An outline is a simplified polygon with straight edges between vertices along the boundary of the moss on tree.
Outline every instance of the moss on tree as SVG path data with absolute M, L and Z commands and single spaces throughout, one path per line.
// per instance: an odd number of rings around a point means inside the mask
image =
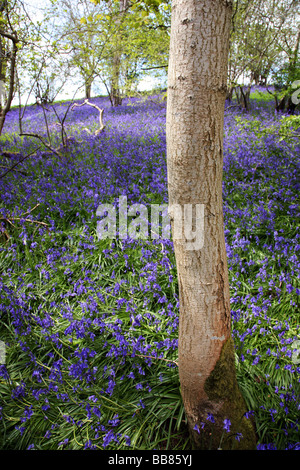
M 192 430 L 192 441 L 195 448 L 205 449 L 242 450 L 256 450 L 256 437 L 254 425 L 252 420 L 244 416 L 247 411 L 246 404 L 238 386 L 235 369 L 234 350 L 234 345 L 231 337 L 223 346 L 220 357 L 214 369 L 206 380 L 205 389 L 207 400 L 199 405 L 198 414 L 200 434 L 196 431 Z M 231 423 L 230 432 L 224 431 L 224 419 L 229 419 Z M 214 418 L 214 423 L 207 421 L 208 412 L 212 414 Z M 243 435 L 240 440 L 235 439 L 238 433 Z M 201 429 L 201 422 L 205 422 L 205 428 Z

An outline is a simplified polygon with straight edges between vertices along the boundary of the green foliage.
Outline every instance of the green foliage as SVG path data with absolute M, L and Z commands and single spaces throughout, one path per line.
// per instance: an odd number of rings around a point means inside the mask
M 124 360 L 120 359 L 119 367 L 125 379 L 117 378 L 113 399 L 100 391 L 107 387 L 111 366 L 116 362 L 109 356 L 106 342 L 113 346 L 114 340 L 108 329 L 105 335 L 94 329 L 95 339 L 85 339 L 68 338 L 64 333 L 69 324 L 60 311 L 52 306 L 60 301 L 61 295 L 69 291 L 71 285 L 65 268 L 58 262 L 53 275 L 47 282 L 42 273 L 48 269 L 46 259 L 37 271 L 34 266 L 44 253 L 63 244 L 71 253 L 81 252 L 85 234 L 83 229 L 70 230 L 68 226 L 75 214 L 69 214 L 55 238 L 45 235 L 40 240 L 39 248 L 35 253 L 20 244 L 19 249 L 19 258 L 27 267 L 24 272 L 27 283 L 32 283 L 34 287 L 31 306 L 35 305 L 34 297 L 44 299 L 43 306 L 44 311 L 51 309 L 53 318 L 56 317 L 52 330 L 53 335 L 61 338 L 59 347 L 54 347 L 55 357 L 47 359 L 50 344 L 38 321 L 32 323 L 32 335 L 27 344 L 33 354 L 37 355 L 44 370 L 51 368 L 56 360 L 61 360 L 63 384 L 60 388 L 59 397 L 54 393 L 45 400 L 36 401 L 33 395 L 26 397 L 26 409 L 34 408 L 34 415 L 27 424 L 21 436 L 15 426 L 23 420 L 24 408 L 9 399 L 11 389 L 16 388 L 23 380 L 29 385 L 36 386 L 31 370 L 28 366 L 28 355 L 15 345 L 9 348 L 7 359 L 10 376 L 10 387 L 4 382 L 0 380 L 0 392 L 3 399 L 5 422 L 9 422 L 2 437 L 1 448 L 26 449 L 33 440 L 38 443 L 36 449 L 57 449 L 57 443 L 68 439 L 68 449 L 82 449 L 89 438 L 99 449 L 103 449 L 99 439 L 91 429 L 91 419 L 87 419 L 86 410 L 81 406 L 91 396 L 95 397 L 101 405 L 101 418 L 103 422 L 113 419 L 115 415 L 121 414 L 122 422 L 117 431 L 131 437 L 131 449 L 147 450 L 156 449 L 184 449 L 188 443 L 188 436 L 185 431 L 183 406 L 180 395 L 177 370 L 169 366 L 173 364 L 170 356 L 167 361 L 153 358 L 156 368 L 146 366 L 144 357 L 138 359 L 133 352 Z M 110 311 L 110 315 L 105 321 L 109 324 L 121 322 L 130 332 L 131 324 L 129 315 L 125 308 L 121 308 L 116 316 L 115 311 L 116 297 L 107 295 L 106 288 L 112 284 L 112 277 L 122 283 L 126 277 L 131 283 L 123 285 L 119 296 L 132 298 L 136 303 L 141 314 L 143 311 L 143 294 L 138 289 L 133 297 L 132 292 L 137 280 L 125 261 L 121 245 L 112 246 L 111 241 L 98 241 L 96 250 L 81 257 L 76 263 L 69 262 L 67 269 L 74 279 L 80 279 L 83 271 L 94 270 L 90 281 L 98 285 L 97 291 L 105 296 L 105 303 L 98 305 L 97 318 L 104 318 Z M 95 384 L 80 384 L 69 376 L 68 367 L 76 350 L 83 347 L 90 348 L 97 353 L 91 364 L 99 370 Z M 163 322 L 160 334 L 155 325 L 142 327 L 138 333 L 155 346 L 155 342 L 161 340 L 168 329 Z M 136 269 L 141 268 L 141 247 L 126 250 L 129 264 Z M 127 376 L 139 367 L 144 371 L 139 380 L 141 388 L 134 391 Z M 4 326 L 2 321 L 1 339 L 9 341 L 14 331 L 9 322 Z M 76 308 L 78 321 L 84 317 L 84 313 L 77 302 L 76 298 L 69 298 L 68 305 Z M 116 263 L 105 257 L 103 250 L 114 248 Z M 44 377 L 43 385 L 51 388 L 51 377 Z M 6 257 L 2 265 L 2 269 L 9 269 L 10 259 Z M 91 292 L 80 298 L 82 302 L 91 300 Z M 166 281 L 161 283 L 166 294 L 169 289 Z M 125 441 L 115 448 L 127 448 Z M 65 401 L 61 397 L 65 394 L 72 399 Z M 158 312 L 153 311 L 158 320 L 162 320 Z M 54 426 L 49 437 L 49 423 Z M 73 427 L 68 420 L 68 415 L 74 421 Z M 82 217 L 86 216 L 82 209 L 78 208 Z M 12 283 L 18 282 L 16 278 L 11 278 Z M 144 407 L 139 406 L 142 398 Z M 48 410 L 44 410 L 46 401 Z M 161 276 L 162 282 L 164 276 L 162 271 Z M 106 375 L 101 372 L 107 370 Z M 44 313 L 40 312 L 41 319 Z
M 234 0 L 230 53 L 229 58 L 229 83 L 236 84 L 246 74 L 248 79 L 258 84 L 264 84 L 277 73 L 285 82 L 284 75 L 288 74 L 291 81 L 291 69 L 295 69 L 299 45 L 299 35 L 297 21 L 297 2 L 282 0 L 274 2 L 262 2 L 258 0 L 251 1 L 245 0 Z
M 283 89 L 291 92 L 293 82 L 300 78 L 300 64 L 299 60 L 296 62 L 290 61 L 283 64 L 282 67 L 273 74 L 273 81 L 275 85 L 279 90 Z
M 280 128 L 279 130 L 280 140 L 289 140 L 293 138 L 299 139 L 298 138 L 300 137 L 300 133 L 296 131 L 300 130 L 300 116 L 298 115 L 294 115 L 292 116 L 286 116 L 281 119 Z
M 265 91 L 255 90 L 255 91 L 250 93 L 250 99 L 260 103 L 268 103 L 272 101 L 273 101 L 273 97 L 268 93 Z
M 49 16 L 60 15 L 61 21 L 56 26 L 56 42 L 60 48 L 64 48 L 69 52 L 68 61 L 71 67 L 75 68 L 80 72 L 85 84 L 90 86 L 95 79 L 100 79 L 113 99 L 113 93 L 121 97 L 135 89 L 138 82 L 147 73 L 146 69 L 167 64 L 169 41 L 168 31 L 170 24 L 170 2 L 154 0 L 131 2 L 122 4 L 118 1 L 111 2 L 99 1 L 92 2 L 85 0 L 81 4 L 73 5 L 67 0 L 64 5 L 70 5 L 68 9 L 57 3 Z
M 299 139 L 300 135 L 299 131 L 300 127 L 300 115 L 293 115 L 291 116 L 286 116 L 280 117 L 274 125 L 274 123 L 268 126 L 264 127 L 261 126 L 261 120 L 258 118 L 247 119 L 240 116 L 236 116 L 235 120 L 238 126 L 242 130 L 246 130 L 254 134 L 257 140 L 258 141 L 262 141 L 267 135 L 272 136 L 276 138 L 280 141 L 284 140 L 289 141 L 296 143 L 297 139 Z

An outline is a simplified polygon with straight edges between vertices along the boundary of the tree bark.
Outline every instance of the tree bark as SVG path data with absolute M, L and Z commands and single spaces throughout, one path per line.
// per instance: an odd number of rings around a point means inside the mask
M 110 94 L 111 98 L 111 103 L 113 107 L 116 107 L 122 104 L 122 100 L 120 86 L 120 81 L 121 59 L 121 54 L 117 51 L 114 56 L 113 59 L 112 74 L 112 78 Z
M 110 99 L 112 107 L 116 107 L 122 105 L 122 96 L 120 87 L 121 65 L 121 61 L 122 53 L 120 49 L 120 45 L 116 43 L 116 49 L 113 55 L 112 62 L 112 73 L 110 91 Z M 119 0 L 119 16 L 116 20 L 116 24 L 120 25 L 125 17 L 127 10 L 129 6 L 129 0 Z M 118 38 L 121 42 L 122 31 L 118 31 L 121 36 Z
M 90 99 L 91 98 L 91 94 L 92 82 L 87 80 L 85 83 L 85 97 L 86 99 Z
M 222 191 L 223 157 L 223 125 L 226 90 L 229 38 L 232 2 L 224 0 L 173 0 L 172 9 L 170 53 L 168 79 L 167 123 L 167 159 L 170 215 L 174 234 L 174 223 L 172 209 L 176 203 L 183 209 L 185 204 L 204 204 L 204 244 L 201 249 L 187 250 L 187 238 L 173 239 L 178 274 L 180 309 L 179 344 L 179 373 L 182 396 L 194 447 L 208 448 L 205 430 L 199 433 L 193 429 L 197 424 L 201 430 L 201 422 L 207 422 L 208 413 L 213 414 L 215 422 L 213 432 L 209 438 L 212 448 L 219 448 L 224 419 L 231 419 L 231 431 L 243 433 L 243 438 L 239 444 L 239 448 L 255 448 L 255 434 L 251 423 L 243 417 L 246 407 L 236 380 L 234 349 L 232 340 L 228 273 L 223 222 Z M 226 439 L 222 448 L 230 448 L 239 441 Z
M 9 82 L 9 87 L 8 94 L 6 102 L 4 106 L 1 110 L 0 117 L 0 136 L 4 126 L 6 115 L 9 112 L 13 98 L 15 83 L 16 64 L 18 49 L 18 45 L 19 41 L 17 35 L 14 31 L 12 33 L 8 33 L 4 31 L 0 30 L 0 36 L 9 39 L 12 43 L 12 49 L 10 55 L 10 59 Z

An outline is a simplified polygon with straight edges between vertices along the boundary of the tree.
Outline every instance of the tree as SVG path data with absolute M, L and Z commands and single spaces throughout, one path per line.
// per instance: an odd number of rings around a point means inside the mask
M 28 56 L 33 57 L 34 55 L 33 50 L 37 45 L 40 39 L 40 27 L 38 22 L 32 22 L 22 0 L 5 0 L 0 2 L 0 84 L 2 97 L 4 97 L 4 103 L 1 102 L 0 113 L 0 135 L 1 135 L 7 114 L 10 110 L 13 99 L 18 88 L 20 94 L 21 82 L 20 75 L 26 76 L 31 65 L 30 66 Z M 32 55 L 29 54 L 29 50 L 32 50 Z
M 274 67 L 278 67 L 278 59 L 283 48 L 281 44 L 294 43 L 295 36 L 297 36 L 297 28 L 293 24 L 297 15 L 297 9 L 299 6 L 299 0 L 273 0 L 267 2 L 263 0 L 234 0 L 234 10 L 230 40 L 229 66 L 228 71 L 230 87 L 228 97 L 231 97 L 233 89 L 239 87 L 240 103 L 245 109 L 249 109 L 250 105 L 250 93 L 252 83 L 266 85 L 269 78 Z M 248 88 L 244 90 L 241 82 L 248 78 Z
M 0 58 L 1 78 L 1 94 L 3 94 L 3 108 L 1 102 L 0 121 L 0 135 L 1 135 L 5 121 L 6 116 L 10 109 L 15 89 L 16 64 L 19 44 L 19 39 L 11 18 L 12 12 L 16 5 L 12 5 L 7 1 L 2 1 L 0 4 L 0 36 L 1 54 Z M 8 45 L 4 43 L 8 41 Z
M 273 74 L 273 78 L 275 85 L 275 89 L 273 93 L 268 89 L 269 93 L 273 94 L 275 101 L 275 107 L 276 111 L 287 112 L 285 113 L 294 114 L 297 106 L 292 98 L 293 92 L 293 84 L 299 79 L 300 75 L 299 47 L 300 45 L 300 30 L 298 22 L 295 24 L 291 21 L 284 31 L 284 34 L 281 39 L 279 46 L 281 63 L 277 64 L 277 67 Z
M 240 442 L 227 440 L 221 448 L 228 448 L 235 443 L 242 448 L 255 448 L 255 434 L 252 423 L 245 418 L 246 406 L 238 386 L 235 367 L 235 356 L 231 330 L 229 287 L 223 220 L 222 194 L 223 152 L 223 126 L 232 2 L 223 0 L 174 0 L 172 9 L 170 54 L 168 77 L 167 122 L 167 150 L 168 184 L 170 215 L 173 233 L 176 227 L 176 216 L 173 208 L 199 204 L 204 205 L 204 247 L 191 249 L 186 233 L 181 239 L 173 239 L 178 274 L 180 309 L 179 344 L 179 375 L 183 400 L 191 434 L 195 446 L 208 446 L 202 431 L 198 434 L 197 429 L 212 414 L 215 422 L 212 437 L 212 447 L 218 449 L 225 419 L 230 420 L 232 433 L 242 433 L 243 438 Z
M 83 81 L 85 90 L 85 95 L 86 99 L 90 99 L 92 94 L 92 85 L 97 75 L 99 63 L 101 62 L 105 48 L 111 34 L 112 23 L 106 17 L 109 10 L 106 3 L 96 5 L 89 0 L 75 1 L 67 0 L 63 0 L 54 4 L 49 11 L 49 18 L 58 17 L 59 21 L 54 23 L 55 45 L 58 49 L 70 68 L 77 69 Z
M 55 23 L 56 37 L 56 45 L 63 53 L 66 60 L 70 65 L 78 70 L 84 81 L 87 99 L 91 96 L 91 86 L 94 80 L 99 79 L 105 86 L 112 106 L 119 106 L 122 102 L 122 98 L 133 90 L 141 76 L 145 74 L 145 69 L 165 63 L 169 48 L 168 25 L 168 18 L 169 0 L 139 0 L 132 2 L 125 0 L 83 0 L 79 1 L 63 0 L 54 4 L 49 11 L 49 17 L 59 17 L 59 22 Z

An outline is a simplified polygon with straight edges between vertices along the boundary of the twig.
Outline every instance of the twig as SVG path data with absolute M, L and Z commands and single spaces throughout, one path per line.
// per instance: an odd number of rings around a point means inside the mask
M 49 227 L 49 224 L 48 224 L 44 222 L 28 219 L 24 219 L 23 217 L 13 217 L 9 218 L 5 217 L 0 217 L 0 220 L 3 220 L 9 223 L 14 226 L 11 221 L 19 221 L 21 220 L 25 222 L 33 223 L 44 226 Z
M 23 220 L 27 222 L 35 223 L 40 225 L 49 226 L 49 225 L 44 222 L 36 221 L 29 219 L 24 219 L 24 215 L 25 216 L 33 212 L 40 204 L 41 203 L 37 203 L 33 208 L 29 209 L 25 212 L 19 217 L 9 216 L 9 218 L 5 217 L 0 217 L 0 220 L 4 220 L 8 222 L 12 225 L 13 225 L 11 221 L 14 220 Z
M 52 105 L 52 108 L 59 122 L 59 124 L 61 128 L 61 139 L 64 146 L 68 138 L 66 132 L 64 128 L 64 122 L 66 114 L 63 119 L 62 121 L 59 116 L 55 107 L 55 106 Z
M 33 208 L 29 209 L 25 212 L 19 217 L 10 216 L 10 215 L 6 217 L 0 217 L 0 220 L 2 220 L 8 223 L 12 226 L 16 228 L 16 226 L 11 222 L 14 221 L 21 221 L 21 220 L 25 222 L 32 223 L 43 226 L 49 228 L 49 225 L 44 222 L 33 220 L 26 218 L 24 220 L 24 217 L 33 212 L 40 204 L 38 202 Z M 1 231 L 6 235 L 7 239 L 8 241 L 10 237 L 7 231 L 8 230 Z
M 1 156 L 8 158 L 19 157 L 21 156 L 21 153 L 19 152 L 12 152 L 2 151 L 1 154 Z
M 156 360 L 160 360 L 172 363 L 176 365 L 177 366 L 178 366 L 178 362 L 172 360 L 164 359 L 166 358 L 161 358 L 153 356 L 145 355 L 135 354 L 135 356 L 140 357 L 148 358 Z
M 23 136 L 33 137 L 39 139 L 45 147 L 49 149 L 50 151 L 54 153 L 60 158 L 62 158 L 62 156 L 58 151 L 58 150 L 53 148 L 49 143 L 45 142 L 43 138 L 39 135 L 34 133 L 21 133 L 18 135 Z
M 49 129 L 48 120 L 46 114 L 46 109 L 42 101 L 41 104 L 43 112 L 45 122 L 46 126 L 47 133 L 49 145 L 51 146 L 52 145 L 51 141 L 51 137 Z M 39 83 L 38 85 L 38 90 L 39 88 Z
M 22 214 L 20 214 L 24 216 L 30 213 L 37 208 L 40 204 L 41 203 L 37 203 L 33 208 L 26 211 L 26 212 Z

